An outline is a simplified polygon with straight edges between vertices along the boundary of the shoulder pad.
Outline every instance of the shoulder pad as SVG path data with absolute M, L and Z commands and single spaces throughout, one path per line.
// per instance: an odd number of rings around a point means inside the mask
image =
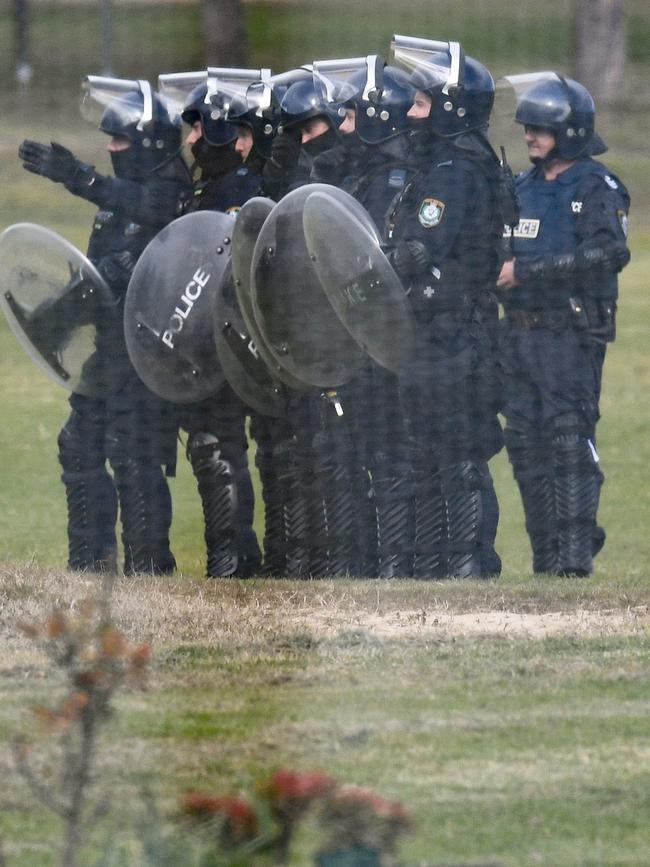
M 629 194 L 627 189 L 620 179 L 605 166 L 597 161 L 593 160 L 589 160 L 586 164 L 579 182 L 581 188 L 589 188 L 596 189 L 603 184 L 610 190 L 617 193 L 629 202 Z

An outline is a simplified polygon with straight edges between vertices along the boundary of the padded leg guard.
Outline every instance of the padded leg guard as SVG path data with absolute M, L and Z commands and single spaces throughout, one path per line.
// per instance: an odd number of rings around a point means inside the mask
M 533 558 L 533 572 L 538 573 L 554 573 L 558 567 L 558 531 L 555 504 L 555 489 L 553 459 L 549 449 L 531 447 L 529 448 L 509 448 L 508 452 L 514 475 L 519 488 L 525 515 L 526 529 L 531 543 Z
M 119 501 L 125 562 L 124 567 L 125 574 L 147 573 L 152 574 L 171 574 L 177 566 L 169 545 L 169 533 L 172 516 L 171 497 L 166 479 L 160 466 L 144 464 L 131 458 L 112 461 Z
M 413 566 L 413 577 L 421 579 L 433 579 L 445 577 L 447 573 L 447 509 L 442 487 L 442 481 L 440 472 L 432 468 L 430 470 L 418 469 L 414 471 L 415 505 L 415 520 Z
M 285 501 L 282 483 L 278 475 L 278 468 L 274 463 L 272 450 L 264 450 L 259 447 L 255 459 L 261 483 L 261 490 L 264 507 L 265 524 L 263 546 L 263 561 L 262 574 L 269 577 L 281 577 L 286 574 L 287 566 L 287 547 L 285 517 Z
M 448 577 L 486 578 L 500 574 L 501 562 L 494 549 L 499 514 L 497 499 L 487 464 L 464 461 L 441 470 L 442 486 L 447 508 L 448 553 L 447 570 Z
M 298 475 L 299 462 L 297 460 L 295 438 L 285 437 L 273 447 L 273 466 L 279 491 L 279 498 L 282 503 L 282 515 L 283 525 L 281 533 L 284 547 L 285 573 L 289 577 L 304 578 L 309 576 L 309 516 L 305 491 Z
M 604 541 L 604 532 L 597 527 L 596 519 L 603 476 L 599 469 L 594 450 L 588 439 L 579 433 L 569 417 L 558 419 L 553 446 L 555 477 L 555 497 L 558 526 L 558 549 L 557 574 L 583 576 L 592 572 L 594 549 L 600 550 Z
M 369 478 L 361 465 L 355 462 L 352 456 L 341 442 L 337 449 L 336 432 L 320 431 L 314 439 L 315 472 L 324 508 L 324 515 L 326 524 L 327 556 L 319 576 L 360 576 L 364 569 L 364 546 L 362 541 L 367 530 L 367 514 L 364 508 L 368 501 Z
M 390 466 L 388 461 L 375 456 L 373 471 L 373 487 L 375 499 L 377 527 L 378 573 L 379 578 L 410 577 L 413 572 L 414 546 L 414 518 L 413 477 L 408 466 L 395 464 Z M 426 534 L 426 529 L 421 526 L 421 531 Z
M 117 515 L 117 497 L 113 481 L 105 466 L 101 445 L 103 430 L 90 431 L 90 438 L 83 433 L 88 431 L 83 418 L 74 410 L 69 420 L 62 430 L 58 439 L 60 463 L 63 471 L 61 478 L 65 486 L 68 517 L 68 568 L 78 571 L 117 571 L 117 544 L 115 530 Z
M 188 440 L 187 452 L 197 481 L 203 509 L 207 555 L 207 577 L 226 577 L 230 576 L 247 577 L 259 571 L 261 558 L 252 526 L 253 498 L 252 485 L 246 464 L 245 452 L 235 464 L 234 455 L 226 455 L 218 438 L 211 433 L 193 433 Z

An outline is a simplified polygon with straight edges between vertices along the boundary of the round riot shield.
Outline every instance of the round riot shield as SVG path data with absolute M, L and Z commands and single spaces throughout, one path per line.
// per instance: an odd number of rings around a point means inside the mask
M 305 390 L 306 384 L 297 379 L 279 365 L 266 345 L 254 315 L 251 287 L 251 265 L 255 244 L 262 226 L 276 203 L 271 198 L 255 197 L 246 202 L 237 213 L 232 242 L 232 270 L 235 290 L 240 312 L 247 330 L 255 345 L 259 355 L 272 375 L 294 390 Z
M 219 360 L 227 380 L 234 391 L 249 407 L 263 415 L 282 416 L 286 413 L 286 388 L 278 379 L 273 379 L 269 369 L 262 358 L 240 312 L 230 268 L 221 283 L 214 310 L 214 336 Z
M 302 214 L 304 204 L 316 185 L 306 185 L 288 194 L 277 204 L 264 222 L 255 245 L 251 267 L 251 286 L 254 316 L 265 343 L 277 363 L 295 378 L 311 386 L 324 387 L 345 384 L 361 367 L 366 356 L 341 323 L 328 301 L 312 263 L 305 241 Z
M 7 227 L 0 236 L 0 304 L 11 328 L 30 357 L 57 383 L 72 391 L 88 396 L 102 397 L 110 386 L 97 351 L 103 336 L 121 327 L 112 293 L 92 263 L 69 242 L 50 229 L 35 224 L 21 223 Z
M 328 193 L 317 191 L 309 195 L 302 210 L 306 242 L 316 272 L 331 304 L 341 322 L 363 350 L 381 365 L 395 373 L 400 373 L 411 358 L 414 343 L 415 325 L 411 309 L 400 280 L 382 251 L 378 241 L 341 202 Z
M 150 389 L 164 399 L 178 403 L 189 403 L 199 401 L 215 393 L 226 381 L 218 359 L 214 339 L 212 314 L 220 284 L 229 263 L 234 217 L 223 213 L 204 211 L 183 216 L 169 224 L 146 247 L 133 272 L 125 299 L 124 328 L 129 356 L 139 376 Z

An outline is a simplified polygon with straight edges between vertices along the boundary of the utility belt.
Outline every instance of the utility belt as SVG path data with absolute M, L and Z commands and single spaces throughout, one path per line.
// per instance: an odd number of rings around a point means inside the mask
M 538 308 L 530 310 L 511 309 L 506 311 L 507 321 L 514 327 L 526 330 L 541 328 L 560 328 L 569 327 L 579 331 L 587 332 L 591 337 L 599 342 L 611 342 L 615 339 L 616 329 L 615 319 L 616 309 L 616 302 L 608 299 L 597 299 L 589 298 L 584 304 L 581 299 L 573 297 L 568 300 L 566 307 L 558 308 Z
M 575 326 L 577 317 L 573 310 L 567 309 L 554 308 L 552 309 L 542 309 L 524 310 L 514 309 L 506 312 L 506 316 L 508 321 L 512 326 L 526 330 L 541 328 L 559 328 L 569 326 Z

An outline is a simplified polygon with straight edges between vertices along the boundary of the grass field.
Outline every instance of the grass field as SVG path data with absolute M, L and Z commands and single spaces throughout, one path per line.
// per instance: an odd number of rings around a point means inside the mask
M 186 788 L 249 792 L 273 767 L 319 768 L 402 801 L 414 816 L 415 830 L 400 849 L 405 865 L 499 865 L 503 867 L 646 867 L 650 862 L 650 586 L 649 401 L 650 154 L 646 142 L 648 25 L 643 3 L 630 3 L 633 64 L 626 104 L 599 119 L 612 150 L 606 160 L 631 187 L 632 262 L 622 275 L 618 340 L 607 352 L 598 446 L 606 478 L 600 515 L 609 536 L 593 577 L 581 581 L 533 579 L 519 498 L 503 453 L 491 463 L 502 512 L 497 546 L 505 565 L 501 579 L 489 582 L 213 581 L 202 580 L 203 550 L 200 508 L 191 475 L 181 453 L 178 477 L 171 482 L 174 505 L 173 544 L 180 572 L 174 579 L 119 581 L 115 597 L 115 617 L 133 640 L 154 645 L 153 676 L 149 692 L 123 694 L 100 754 L 101 778 L 116 788 L 110 815 L 99 824 L 82 861 L 89 867 L 110 838 L 133 838 L 144 786 L 151 790 L 166 818 Z M 29 361 L 3 321 L 0 325 L 0 766 L 0 834 L 8 867 L 52 867 L 57 864 L 58 826 L 30 797 L 12 768 L 7 742 L 18 731 L 32 735 L 52 774 L 54 767 L 28 707 L 54 700 L 61 682 L 16 627 L 17 620 L 36 618 L 57 605 L 76 607 L 97 589 L 94 578 L 66 573 L 65 504 L 56 456 L 56 435 L 67 414 L 66 396 Z M 21 170 L 14 153 L 21 138 L 58 139 L 102 167 L 101 139 L 71 119 L 75 83 L 98 53 L 92 10 L 75 8 L 66 28 L 60 9 L 51 5 L 39 11 L 39 75 L 46 76 L 51 62 L 53 90 L 39 88 L 35 104 L 51 103 L 58 112 L 39 114 L 11 96 L 0 135 L 0 228 L 22 220 L 43 223 L 84 249 L 94 208 Z M 410 4 L 399 13 L 383 2 L 320 16 L 299 4 L 248 4 L 253 62 L 282 68 L 308 59 L 313 50 L 334 56 L 369 51 L 396 31 L 430 33 L 430 10 Z M 563 67 L 569 48 L 569 31 L 550 22 L 568 3 L 520 4 L 516 10 L 490 1 L 461 7 L 446 0 L 435 6 L 447 38 L 462 37 L 470 50 L 500 71 L 525 68 L 527 58 L 517 46 L 531 46 L 531 68 Z M 195 65 L 196 11 L 181 14 L 172 4 L 147 13 L 120 13 L 122 45 L 137 33 L 142 43 L 141 61 L 148 74 Z M 0 6 L 0 67 L 10 77 L 7 6 Z M 307 866 L 312 831 L 307 830 L 292 863 Z M 123 74 L 137 74 L 133 54 L 122 47 Z M 66 56 L 47 47 L 67 38 L 72 47 Z M 134 845 L 130 867 L 142 867 Z

